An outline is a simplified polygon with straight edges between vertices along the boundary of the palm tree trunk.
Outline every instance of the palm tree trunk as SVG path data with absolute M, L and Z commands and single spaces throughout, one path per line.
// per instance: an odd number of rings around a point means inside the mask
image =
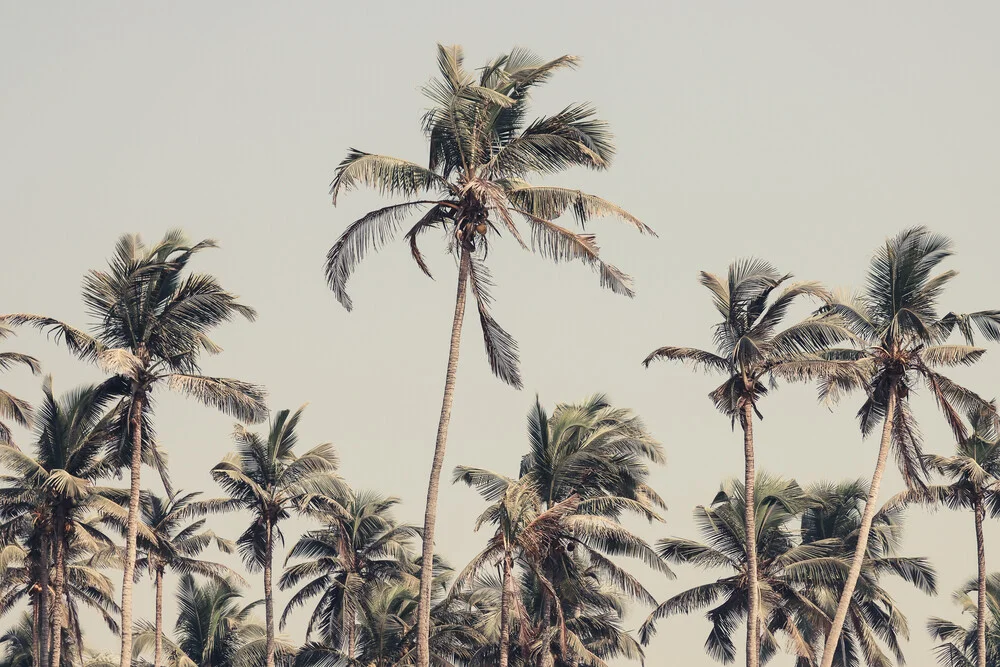
M 40 611 L 39 607 L 40 599 L 40 592 L 32 594 L 32 665 L 43 665 L 43 657 L 41 652 L 40 633 Z
M 982 495 L 977 494 L 974 506 L 978 561 L 978 590 L 977 613 L 977 634 L 976 638 L 977 650 L 977 667 L 986 667 L 987 663 L 986 636 L 986 612 L 987 607 L 986 586 L 987 581 L 985 548 L 983 530 L 983 523 L 985 512 Z
M 746 667 L 758 667 L 759 639 L 759 602 L 755 507 L 755 463 L 752 418 L 753 420 L 753 404 L 747 400 L 743 407 L 744 412 L 743 417 L 745 468 L 745 512 L 744 521 L 748 574 L 748 603 L 746 657 Z
M 38 626 L 39 638 L 39 647 L 40 655 L 37 664 L 43 666 L 48 664 L 49 646 L 49 603 L 50 565 L 50 544 L 48 533 L 43 531 L 40 548 L 41 558 L 39 578 L 40 589 L 39 620 Z
M 65 622 L 64 616 L 65 610 L 64 596 L 65 582 L 65 532 L 64 519 L 60 513 L 56 516 L 54 553 L 53 604 L 51 615 L 51 624 L 52 628 L 50 634 L 52 645 L 49 661 L 49 667 L 61 667 L 62 632 Z
M 880 484 L 883 476 L 891 444 L 894 415 L 898 398 L 894 387 L 890 392 L 885 415 L 879 453 L 859 531 L 857 543 L 852 562 L 825 645 L 821 667 L 831 667 L 851 602 L 867 551 L 867 545 L 871 527 L 876 510 Z
M 163 626 L 162 622 L 163 600 L 163 581 L 164 571 L 161 566 L 157 566 L 155 573 L 155 636 L 154 667 L 161 667 L 162 663 L 163 641 Z
M 142 390 L 135 390 L 132 395 L 130 421 L 132 432 L 132 449 L 130 467 L 130 492 L 126 534 L 125 557 L 123 568 L 121 614 L 121 642 L 120 667 L 130 667 L 132 659 L 132 604 L 133 582 L 136 558 L 136 541 L 138 529 L 140 496 L 141 490 L 140 481 L 142 457 L 142 413 L 145 396 Z
M 266 533 L 264 571 L 265 614 L 266 632 L 266 667 L 274 667 L 275 661 L 274 655 L 275 651 L 274 621 L 272 575 L 273 541 L 273 529 L 270 517 L 267 517 L 265 527 Z
M 501 611 L 500 632 L 500 644 L 499 667 L 507 667 L 509 660 L 510 630 L 510 612 L 511 600 L 512 560 L 509 553 L 504 553 L 504 565 L 502 583 Z
M 356 615 L 352 614 L 350 621 L 350 626 L 348 629 L 348 657 L 353 660 L 356 652 Z
M 461 334 L 467 295 L 467 284 L 471 262 L 470 250 L 463 248 L 461 253 L 456 300 L 444 392 L 429 482 L 425 509 L 418 617 L 417 648 L 417 667 L 429 667 L 430 661 L 429 639 L 433 567 L 434 538 L 440 477 L 444 458 L 458 364 Z

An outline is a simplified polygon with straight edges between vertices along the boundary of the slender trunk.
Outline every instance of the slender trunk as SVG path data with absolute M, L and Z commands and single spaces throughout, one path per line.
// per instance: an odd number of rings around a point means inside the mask
M 65 587 L 65 569 L 64 565 L 65 553 L 65 520 L 61 512 L 58 511 L 54 528 L 54 552 L 53 603 L 51 615 L 51 628 L 50 635 L 52 644 L 49 662 L 49 667 L 60 667 L 61 662 L 62 636 L 65 623 L 64 615 L 65 611 L 64 593 Z
M 509 659 L 510 631 L 510 610 L 511 602 L 512 560 L 509 553 L 504 553 L 504 564 L 502 582 L 502 587 L 501 608 L 499 658 L 499 667 L 507 667 Z
M 162 607 L 163 603 L 163 581 L 164 571 L 163 567 L 158 565 L 155 571 L 155 636 L 154 667 L 161 667 L 162 663 L 163 639 Z
M 753 404 L 748 400 L 743 407 L 744 412 L 743 417 L 745 467 L 745 504 L 744 523 L 747 558 L 748 611 L 747 622 L 746 658 L 746 667 L 757 667 L 759 648 L 759 600 L 755 509 L 755 466 L 753 432 Z
M 350 625 L 348 629 L 348 657 L 353 660 L 356 650 L 356 614 L 352 614 L 350 620 Z
M 275 661 L 274 655 L 275 651 L 274 622 L 272 581 L 273 537 L 273 526 L 269 516 L 266 523 L 264 575 L 265 611 L 266 635 L 266 667 L 274 667 Z
M 894 387 L 890 392 L 884 421 L 879 453 L 859 531 L 857 543 L 852 562 L 825 645 L 821 667 L 832 667 L 836 649 L 867 551 L 867 546 L 871 527 L 876 510 L 880 484 L 883 476 L 890 448 L 894 415 L 898 398 Z
M 987 663 L 986 636 L 986 611 L 987 607 L 986 586 L 987 580 L 985 547 L 983 531 L 983 522 L 985 515 L 985 509 L 981 493 L 977 493 L 974 506 L 978 562 L 978 590 L 977 613 L 977 667 L 986 667 Z
M 458 364 L 461 334 L 467 295 L 467 284 L 471 263 L 470 251 L 463 248 L 461 253 L 456 300 L 444 392 L 429 482 L 425 509 L 418 617 L 417 648 L 417 667 L 429 667 L 430 661 L 429 639 L 433 568 L 434 539 L 440 476 L 443 465 Z
M 123 568 L 121 614 L 121 642 L 120 667 L 130 667 L 132 659 L 132 603 L 133 583 L 136 558 L 136 541 L 138 529 L 140 496 L 141 489 L 140 482 L 142 455 L 142 413 L 145 396 L 143 390 L 134 390 L 131 403 L 130 426 L 132 430 L 132 445 L 130 475 L 130 492 L 126 534 L 125 557 Z
M 40 598 L 40 592 L 32 593 L 32 665 L 43 665 L 43 658 L 41 650 L 40 635 L 40 621 L 41 617 L 39 608 Z
M 39 622 L 38 626 L 39 637 L 40 660 L 35 664 L 44 666 L 48 664 L 49 648 L 49 596 L 50 574 L 50 558 L 51 550 L 48 531 L 44 531 L 42 536 L 40 549 L 41 559 L 39 581 L 40 587 Z

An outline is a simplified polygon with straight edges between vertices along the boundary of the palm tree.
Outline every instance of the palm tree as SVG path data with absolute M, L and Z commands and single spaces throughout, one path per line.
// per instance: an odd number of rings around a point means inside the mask
M 908 398 L 922 380 L 935 400 L 959 442 L 968 435 L 960 413 L 990 408 L 987 401 L 938 372 L 936 368 L 975 364 L 985 351 L 972 346 L 974 327 L 991 340 L 1000 340 L 1000 310 L 980 311 L 965 315 L 938 315 L 938 304 L 943 290 L 957 272 L 950 271 L 934 274 L 941 262 L 951 255 L 951 241 L 920 226 L 902 231 L 878 249 L 871 261 L 864 291 L 857 298 L 836 300 L 822 310 L 840 317 L 858 340 L 857 349 L 829 351 L 825 360 L 803 362 L 798 370 L 803 377 L 821 375 L 820 396 L 832 402 L 851 390 L 863 390 L 867 398 L 857 413 L 863 436 L 869 435 L 881 421 L 882 437 L 851 566 L 827 639 L 821 667 L 831 667 L 867 551 L 867 545 L 889 450 L 894 446 L 900 469 L 909 487 L 922 486 L 925 468 L 919 435 Z M 966 345 L 944 344 L 956 327 L 964 336 Z
M 151 395 L 156 388 L 165 385 L 249 423 L 262 420 L 266 414 L 262 388 L 243 381 L 201 375 L 199 364 L 199 353 L 217 354 L 222 349 L 207 336 L 212 329 L 240 314 L 252 321 L 255 311 L 240 303 L 209 274 L 184 274 L 191 256 L 217 244 L 209 239 L 192 245 L 180 230 L 167 231 L 160 243 L 147 247 L 136 234 L 121 235 L 107 271 L 90 270 L 83 283 L 83 299 L 95 323 L 90 334 L 49 317 L 27 314 L 0 316 L 0 323 L 11 325 L 31 325 L 50 332 L 80 358 L 98 361 L 129 385 L 128 395 L 122 406 L 123 423 L 122 462 L 130 471 L 129 519 L 127 524 L 122 590 L 122 643 L 119 667 L 130 667 L 132 634 L 132 592 L 135 568 L 143 454 L 143 442 L 151 442 Z
M 616 216 L 642 232 L 653 234 L 652 230 L 623 209 L 603 199 L 573 189 L 529 185 L 526 179 L 535 175 L 555 174 L 575 166 L 602 170 L 608 168 L 615 151 L 608 128 L 589 104 L 572 105 L 553 115 L 527 123 L 530 89 L 548 80 L 555 71 L 576 65 L 577 59 L 568 55 L 546 62 L 525 50 L 515 49 L 488 62 L 477 77 L 465 69 L 462 48 L 438 46 L 439 77 L 424 88 L 433 105 L 424 117 L 423 126 L 430 148 L 427 168 L 403 159 L 351 150 L 338 167 L 330 190 L 335 205 L 339 195 L 358 186 L 376 187 L 383 193 L 403 196 L 408 199 L 370 212 L 347 227 L 327 254 L 326 277 L 337 299 L 349 311 L 353 305 L 345 287 L 356 266 L 369 251 L 379 249 L 397 234 L 404 217 L 420 216 L 405 235 L 414 261 L 425 274 L 431 275 L 417 244 L 420 235 L 436 227 L 445 232 L 448 251 L 457 258 L 458 282 L 443 399 L 429 481 L 425 515 L 418 667 L 427 667 L 432 559 L 438 491 L 450 418 L 468 286 L 475 296 L 491 371 L 517 389 L 521 386 L 516 341 L 490 315 L 492 279 L 484 261 L 491 243 L 506 232 L 523 247 L 527 246 L 515 220 L 520 218 L 528 225 L 533 249 L 554 261 L 579 259 L 599 272 L 601 284 L 618 294 L 633 295 L 630 277 L 600 258 L 594 235 L 574 232 L 552 221 L 569 209 L 582 226 L 593 217 Z
M 768 392 L 767 379 L 773 385 L 775 376 L 782 375 L 783 367 L 805 355 L 816 353 L 847 338 L 849 334 L 836 319 L 826 316 L 813 316 L 779 331 L 788 310 L 799 297 L 808 296 L 828 299 L 828 293 L 815 282 L 802 282 L 788 285 L 775 297 L 776 291 L 792 276 L 780 274 L 771 264 L 756 258 L 737 260 L 729 266 L 727 280 L 706 272 L 700 272 L 700 282 L 712 293 L 714 306 L 723 319 L 713 327 L 716 352 L 686 347 L 662 347 L 649 354 L 642 363 L 645 367 L 655 360 L 662 359 L 685 362 L 725 376 L 725 381 L 708 395 L 718 410 L 735 422 L 739 420 L 744 435 L 745 487 L 748 500 L 745 504 L 745 532 L 748 536 L 748 578 L 750 591 L 757 591 L 757 571 L 755 536 L 751 528 L 755 524 L 755 464 L 753 426 L 754 413 L 761 418 L 757 403 Z M 748 632 L 746 649 L 747 667 L 756 667 L 758 663 L 757 632 Z M 760 602 L 758 592 L 750 594 L 748 611 L 749 627 L 757 627 Z
M 613 407 L 604 395 L 595 395 L 578 404 L 559 404 L 550 418 L 537 399 L 528 417 L 529 453 L 523 457 L 518 480 L 487 470 L 463 466 L 456 468 L 454 479 L 477 489 L 491 504 L 476 524 L 490 523 L 498 526 L 493 538 L 455 581 L 460 589 L 479 576 L 487 565 L 501 566 L 500 627 L 522 626 L 522 641 L 532 633 L 545 660 L 589 659 L 595 653 L 570 629 L 577 614 L 592 618 L 605 613 L 620 614 L 620 605 L 601 606 L 609 600 L 593 597 L 586 589 L 586 579 L 596 576 L 607 582 L 607 594 L 654 605 L 654 598 L 636 578 L 611 560 L 614 555 L 637 558 L 668 577 L 673 574 L 647 543 L 620 525 L 621 514 L 630 513 L 662 522 L 655 510 L 665 505 L 647 484 L 650 462 L 663 462 L 662 446 L 649 435 L 640 419 L 629 410 Z M 500 655 L 492 659 L 503 661 L 508 650 L 509 633 L 499 631 Z M 514 590 L 514 564 L 522 570 L 521 585 Z M 608 641 L 603 648 L 611 654 L 623 645 Z M 533 591 L 526 602 L 520 602 L 523 591 Z M 582 632 L 590 626 L 577 619 Z M 621 654 L 636 654 L 626 647 Z
M 162 615 L 164 575 L 168 569 L 184 574 L 198 574 L 211 579 L 243 582 L 243 578 L 224 565 L 200 559 L 199 555 L 213 542 L 223 553 L 233 553 L 234 543 L 216 536 L 211 530 L 204 529 L 205 519 L 201 518 L 219 505 L 220 501 L 198 501 L 199 492 L 183 493 L 177 490 L 164 498 L 155 494 L 145 495 L 141 507 L 142 521 L 155 541 L 139 537 L 138 543 L 141 553 L 136 562 L 136 574 L 147 572 L 155 579 L 155 634 L 154 667 L 162 667 L 163 620 Z
M 295 558 L 306 560 L 287 567 L 278 584 L 282 590 L 300 586 L 287 604 L 280 621 L 280 627 L 284 628 L 287 618 L 294 609 L 319 596 L 306 628 L 306 642 L 316 630 L 324 644 L 337 647 L 346 646 L 346 656 L 353 657 L 356 652 L 356 620 L 358 607 L 383 583 L 409 580 L 414 562 L 413 541 L 420 533 L 415 527 L 395 522 L 391 510 L 400 502 L 397 498 L 383 496 L 373 492 L 348 490 L 346 497 L 337 500 L 347 513 L 320 510 L 318 515 L 324 523 L 323 528 L 306 533 L 293 546 L 286 561 Z
M 969 436 L 959 443 L 957 454 L 949 457 L 934 455 L 925 457 L 926 467 L 950 480 L 948 485 L 935 485 L 903 492 L 897 499 L 901 502 L 921 502 L 932 505 L 944 505 L 952 509 L 973 510 L 978 560 L 977 599 L 976 610 L 988 609 L 987 592 L 987 573 L 983 524 L 988 508 L 992 517 L 1000 513 L 1000 445 L 998 441 L 997 414 L 992 409 L 975 411 L 968 415 L 973 430 Z M 976 642 L 977 667 L 986 667 L 986 614 L 977 619 Z
M 254 520 L 237 540 L 237 546 L 244 563 L 251 572 L 263 570 L 265 598 L 266 667 L 274 667 L 275 651 L 272 578 L 274 540 L 284 540 L 279 525 L 295 511 L 303 511 L 319 502 L 328 509 L 343 511 L 333 499 L 343 494 L 345 488 L 336 473 L 338 460 L 332 445 L 326 442 L 298 456 L 293 450 L 298 440 L 296 429 L 305 406 L 292 413 L 286 409 L 278 412 L 272 422 L 266 439 L 238 424 L 235 431 L 236 452 L 229 455 L 212 469 L 212 477 L 224 490 L 230 498 L 228 502 L 217 506 L 217 510 L 240 509 L 248 511 Z
M 3 654 L 0 658 L 0 667 L 32 667 L 36 664 L 33 653 L 34 622 L 31 614 L 24 613 L 17 623 L 0 636 L 0 644 L 3 648 Z M 72 645 L 69 638 L 65 637 L 60 667 L 72 667 Z
M 978 580 L 971 580 L 953 594 L 954 601 L 961 607 L 963 612 L 973 615 L 974 621 L 966 627 L 940 618 L 931 618 L 928 622 L 928 630 L 933 638 L 943 643 L 934 648 L 938 661 L 943 667 L 973 667 L 983 660 L 983 650 L 980 645 L 978 626 L 980 618 L 986 618 L 987 628 L 985 651 L 985 664 L 990 665 L 1000 664 L 1000 573 L 993 573 L 987 576 L 987 593 L 984 606 L 980 607 L 979 596 L 975 599 L 969 594 L 979 588 Z M 986 609 L 987 613 L 980 613 L 980 609 Z
M 5 391 L 0 388 L 0 445 L 12 442 L 12 435 L 9 428 L 1 419 L 10 419 L 19 425 L 25 427 L 30 426 L 32 411 L 30 404 Z M 24 354 L 12 352 L 0 352 L 0 371 L 4 371 L 17 364 L 26 366 L 35 374 L 40 373 L 40 364 L 35 358 Z M 4 340 L 14 332 L 0 321 L 0 340 Z
M 23 529 L 41 531 L 39 555 L 42 574 L 42 601 L 39 617 L 48 621 L 48 654 L 44 649 L 45 642 L 40 639 L 40 655 L 47 655 L 51 667 L 60 666 L 63 633 L 67 626 L 67 556 L 75 533 L 85 531 L 79 539 L 98 540 L 100 548 L 112 547 L 111 541 L 84 521 L 85 517 L 96 510 L 124 519 L 124 513 L 93 482 L 113 469 L 107 455 L 108 445 L 114 438 L 115 413 L 106 411 L 106 406 L 116 398 L 115 382 L 80 388 L 59 399 L 55 398 L 50 377 L 43 384 L 43 400 L 37 419 L 35 457 L 8 446 L 0 446 L 0 461 L 16 474 L 3 480 L 7 483 L 1 503 L 7 520 L 20 523 Z M 52 578 L 52 609 L 45 611 L 48 570 L 50 557 Z
M 865 562 L 849 608 L 848 620 L 839 643 L 834 662 L 837 667 L 860 664 L 889 667 L 892 663 L 879 644 L 880 639 L 894 655 L 898 664 L 904 664 L 900 639 L 909 639 L 908 624 L 898 605 L 880 583 L 882 575 L 895 575 L 927 594 L 936 594 L 936 575 L 925 558 L 899 556 L 903 526 L 902 507 L 890 501 L 875 514 Z M 868 492 L 868 482 L 858 481 L 816 484 L 808 489 L 810 504 L 801 515 L 801 544 L 828 547 L 847 564 L 853 554 Z M 843 581 L 841 577 L 833 581 L 815 580 L 806 583 L 802 593 L 822 613 L 821 617 L 804 616 L 799 619 L 801 632 L 811 645 L 821 650 L 840 595 Z M 807 667 L 810 663 L 802 661 L 799 667 Z
M 175 627 L 175 640 L 164 640 L 167 667 L 253 667 L 261 664 L 265 651 L 266 631 L 252 615 L 262 601 L 245 603 L 238 588 L 230 581 L 214 578 L 201 583 L 191 573 L 181 575 L 177 591 L 178 616 Z M 149 623 L 140 623 L 136 635 L 134 649 L 136 656 L 148 651 L 157 641 L 156 631 Z M 282 641 L 277 646 L 277 653 L 282 665 L 290 665 L 294 650 Z
M 736 650 L 731 637 L 743 617 L 748 616 L 752 591 L 749 550 L 751 543 L 756 548 L 759 573 L 756 584 L 761 604 L 760 624 L 755 627 L 748 624 L 748 633 L 758 635 L 761 662 L 766 662 L 777 650 L 777 632 L 786 635 L 797 656 L 812 661 L 812 649 L 796 623 L 797 615 L 813 613 L 809 602 L 800 591 L 807 581 L 835 579 L 842 568 L 840 560 L 827 549 L 798 543 L 792 525 L 798 515 L 810 504 L 810 500 L 797 483 L 759 473 L 756 480 L 754 540 L 748 539 L 744 524 L 746 495 L 744 485 L 734 480 L 725 483 L 709 507 L 698 506 L 693 515 L 705 542 L 681 538 L 666 538 L 657 542 L 657 550 L 662 558 L 671 562 L 706 568 L 725 568 L 733 573 L 716 581 L 689 589 L 671 597 L 653 611 L 640 629 L 640 639 L 646 645 L 655 633 L 657 620 L 680 613 L 686 614 L 708 607 L 707 617 L 713 625 L 706 642 L 706 651 L 715 659 L 727 663 L 735 660 Z

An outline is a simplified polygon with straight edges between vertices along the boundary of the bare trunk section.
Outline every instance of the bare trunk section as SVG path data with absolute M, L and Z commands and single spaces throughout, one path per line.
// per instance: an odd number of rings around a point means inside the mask
M 61 667 L 62 634 L 65 623 L 65 603 L 64 599 L 65 589 L 65 519 L 61 511 L 57 511 L 54 529 L 54 555 L 53 600 L 51 616 L 51 650 L 49 658 L 49 667 Z
M 121 615 L 121 642 L 120 667 L 130 667 L 132 659 L 132 601 L 133 585 L 136 557 L 136 541 L 138 529 L 140 496 L 141 490 L 140 481 L 142 457 L 141 445 L 142 441 L 142 411 L 145 398 L 144 392 L 137 388 L 133 393 L 131 406 L 130 425 L 132 432 L 132 445 L 130 475 L 130 493 L 126 535 L 125 556 L 123 567 Z
M 266 667 L 274 667 L 275 661 L 274 655 L 275 651 L 274 621 L 272 576 L 273 542 L 273 528 L 270 516 L 266 520 L 266 532 L 264 576 L 265 610 L 266 636 Z
M 509 554 L 505 552 L 502 585 L 501 610 L 499 656 L 499 667 L 507 667 L 509 660 L 510 632 L 510 609 L 512 601 L 511 598 L 512 560 Z
M 983 523 L 985 512 L 982 495 L 980 494 L 976 496 L 974 507 L 978 561 L 978 590 L 977 613 L 977 634 L 976 638 L 977 652 L 977 667 L 987 667 L 986 635 L 986 615 L 987 603 L 986 586 L 987 580 L 985 547 L 983 529 Z
M 877 507 L 878 494 L 890 449 L 894 415 L 898 398 L 894 387 L 890 392 L 886 412 L 878 457 L 858 534 L 858 539 L 852 562 L 825 645 L 821 667 L 832 667 L 836 650 L 848 612 L 849 606 L 858 581 L 866 554 L 870 530 Z
M 32 665 L 43 665 L 43 658 L 41 650 L 40 635 L 40 611 L 39 607 L 40 593 L 33 593 L 32 598 Z
M 759 603 L 755 503 L 755 465 L 753 431 L 753 404 L 748 400 L 743 407 L 744 452 L 745 462 L 745 506 L 744 525 L 747 556 L 748 604 L 746 652 L 746 667 L 758 667 L 759 641 Z
M 162 566 L 157 566 L 155 572 L 155 636 L 154 667 L 162 667 L 163 638 L 163 582 L 164 570 Z
M 463 248 L 461 252 L 457 291 L 444 393 L 428 487 L 424 521 L 417 641 L 417 667 L 429 667 L 430 659 L 429 638 L 433 567 L 434 538 L 440 478 L 445 452 L 457 372 L 461 335 L 467 295 L 467 284 L 471 263 L 470 250 Z
M 51 549 L 47 531 L 43 531 L 40 548 L 41 558 L 41 566 L 39 577 L 40 590 L 39 595 L 40 602 L 39 607 L 39 622 L 37 627 L 39 634 L 39 649 L 40 653 L 39 660 L 36 664 L 44 666 L 48 664 L 49 648 L 49 613 L 50 559 Z

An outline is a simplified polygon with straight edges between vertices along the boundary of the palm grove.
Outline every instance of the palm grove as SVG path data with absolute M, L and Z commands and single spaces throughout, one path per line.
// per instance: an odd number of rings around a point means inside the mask
M 607 170 L 615 153 L 609 129 L 589 104 L 574 104 L 551 116 L 529 117 L 530 91 L 578 61 L 569 55 L 547 62 L 518 49 L 469 71 L 458 47 L 438 47 L 438 76 L 424 88 L 431 104 L 422 121 L 430 152 L 426 165 L 352 148 L 337 168 L 331 188 L 332 199 L 363 186 L 398 199 L 348 225 L 326 256 L 326 279 L 337 300 L 350 311 L 347 282 L 363 257 L 401 236 L 419 270 L 430 276 L 421 247 L 434 229 L 457 266 L 457 286 L 443 394 L 422 527 L 399 522 L 392 511 L 400 500 L 343 480 L 334 446 L 298 442 L 304 410 L 268 409 L 265 389 L 248 381 L 202 374 L 201 359 L 222 351 L 210 336 L 218 325 L 256 313 L 212 277 L 188 266 L 214 245 L 172 230 L 150 246 L 135 235 L 122 235 L 105 267 L 86 274 L 82 296 L 92 324 L 84 329 L 45 314 L 0 315 L 0 340 L 31 326 L 107 377 L 101 383 L 59 391 L 49 375 L 31 402 L 0 389 L 0 610 L 9 628 L 0 638 L 3 665 L 305 666 L 600 666 L 616 660 L 641 661 L 654 633 L 669 633 L 669 616 L 699 612 L 708 620 L 705 650 L 716 660 L 733 663 L 742 652 L 749 667 L 775 660 L 802 666 L 902 665 L 911 623 L 884 586 L 895 577 L 929 595 L 938 592 L 933 564 L 903 550 L 903 513 L 913 503 L 967 512 L 978 548 L 978 569 L 957 595 L 968 621 L 928 620 L 941 665 L 1000 665 L 1000 575 L 989 573 L 984 544 L 987 519 L 1000 511 L 1000 426 L 993 403 L 948 377 L 948 368 L 975 364 L 986 352 L 976 341 L 1000 341 L 1000 310 L 946 311 L 951 241 L 924 228 L 905 229 L 876 249 L 858 295 L 843 299 L 816 282 L 796 282 L 761 258 L 736 259 L 725 273 L 699 276 L 718 314 L 708 349 L 669 345 L 651 351 L 642 362 L 678 361 L 721 378 L 707 396 L 741 436 L 745 472 L 694 509 L 699 535 L 647 542 L 627 527 L 633 518 L 662 524 L 667 507 L 649 481 L 651 468 L 665 463 L 665 450 L 635 413 L 600 394 L 547 409 L 538 401 L 531 407 L 516 478 L 467 463 L 450 477 L 482 495 L 482 512 L 474 527 L 483 547 L 469 564 L 450 564 L 434 547 L 437 507 L 467 301 L 472 294 L 491 371 L 511 387 L 521 388 L 517 341 L 493 317 L 489 256 L 506 240 L 554 261 L 579 260 L 593 268 L 602 287 L 632 297 L 632 278 L 603 260 L 587 222 L 614 217 L 652 240 L 653 230 L 621 207 L 593 194 L 536 182 L 576 166 Z M 831 406 L 857 398 L 860 437 L 878 434 L 871 477 L 803 485 L 756 470 L 754 426 L 780 383 L 810 383 Z M 175 489 L 156 431 L 155 396 L 170 389 L 237 419 L 229 452 L 211 471 L 218 493 Z M 910 398 L 917 390 L 929 392 L 954 436 L 953 452 L 925 454 Z M 645 580 L 690 567 L 706 568 L 705 583 L 657 600 Z M 117 656 L 88 651 L 80 622 L 84 615 L 100 618 L 122 641 Z M 38 359 L 4 350 L 0 371 L 42 373 Z M 885 499 L 878 493 L 892 453 L 907 491 Z M 231 535 L 214 532 L 212 518 L 232 511 L 244 527 Z M 133 587 L 153 585 L 154 609 L 135 608 Z M 242 573 L 214 560 L 211 550 L 240 554 Z M 298 537 L 282 532 L 293 515 L 313 524 Z M 164 619 L 164 594 L 177 598 L 177 618 Z M 263 600 L 246 598 L 251 577 L 263 585 Z M 290 595 L 285 609 L 274 609 L 275 586 Z M 808 304 L 808 316 L 790 319 L 798 303 Z M 180 576 L 175 591 L 166 590 L 166 573 Z M 568 212 L 581 231 L 555 222 Z M 636 611 L 647 617 L 633 628 L 625 616 Z M 166 493 L 150 490 L 150 473 Z

